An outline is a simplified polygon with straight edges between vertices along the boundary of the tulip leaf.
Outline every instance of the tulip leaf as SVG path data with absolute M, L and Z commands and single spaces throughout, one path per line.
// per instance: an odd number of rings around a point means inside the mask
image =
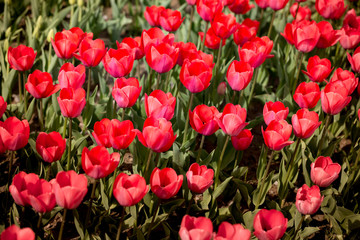
M 263 204 L 265 200 L 265 198 L 272 185 L 272 180 L 274 173 L 274 171 L 272 171 L 268 176 L 264 182 L 264 183 L 262 186 L 259 182 L 256 190 L 254 190 L 253 195 L 253 204 L 257 207 Z
M 34 97 L 33 99 L 28 107 L 27 112 L 25 113 L 25 117 L 29 122 L 34 112 L 36 99 Z
M 303 239 L 305 239 L 311 235 L 321 230 L 319 229 L 321 228 L 315 227 L 305 227 L 304 230 L 303 230 L 298 234 L 300 234 L 300 238 Z
M 217 187 L 214 191 L 213 194 L 213 198 L 216 199 L 221 195 L 226 188 L 230 181 L 233 177 L 231 176 L 229 177 L 219 185 Z
M 107 194 L 105 192 L 104 179 L 100 179 L 100 189 L 101 197 L 101 201 L 107 211 L 109 208 L 109 200 Z
M 84 240 L 84 234 L 83 229 L 84 229 L 79 219 L 80 219 L 78 212 L 76 209 L 73 209 L 74 221 L 76 229 L 79 234 L 82 240 L 83 238 Z

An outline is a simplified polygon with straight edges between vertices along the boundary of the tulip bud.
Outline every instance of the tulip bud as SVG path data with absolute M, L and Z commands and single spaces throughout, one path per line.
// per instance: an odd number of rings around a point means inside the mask
M 84 5 L 84 1 L 82 0 L 77 0 L 77 4 L 80 8 L 81 7 Z
M 12 26 L 8 27 L 5 33 L 5 37 L 8 38 L 10 36 L 11 32 L 11 27 Z
M 217 93 L 220 95 L 225 95 L 226 93 L 226 82 L 223 82 L 219 83 L 219 84 L 217 88 Z
M 40 15 L 37 20 L 32 36 L 38 38 L 40 29 L 42 25 L 43 21 L 43 19 L 41 15 Z
M 10 0 L 5 0 L 5 4 L 11 5 L 10 4 L 13 2 Z
M 54 38 L 54 31 L 52 28 L 48 33 L 47 37 L 47 41 L 50 43 L 52 38 Z
M 69 4 L 72 5 L 76 4 L 75 3 L 75 0 L 69 0 Z
M 4 49 L 8 49 L 9 47 L 9 43 L 8 39 L 5 39 L 4 42 Z M 6 60 L 7 62 L 7 57 Z

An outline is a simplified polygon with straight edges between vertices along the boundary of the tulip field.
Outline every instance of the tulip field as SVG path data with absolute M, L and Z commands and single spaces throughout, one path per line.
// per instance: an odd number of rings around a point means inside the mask
M 274 240 L 322 239 L 357 240 L 360 236 L 360 0 L 68 0 L 3 0 L 1 4 L 0 22 L 0 240 L 69 239 L 140 239 L 225 240 L 245 239 Z

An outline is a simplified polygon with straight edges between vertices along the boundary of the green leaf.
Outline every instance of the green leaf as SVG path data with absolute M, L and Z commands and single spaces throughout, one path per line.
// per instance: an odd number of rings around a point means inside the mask
M 300 234 L 300 238 L 303 239 L 305 239 L 311 235 L 321 230 L 319 229 L 321 228 L 315 227 L 305 227 L 304 230 L 303 230 L 298 234 Z
M 229 177 L 218 186 L 217 187 L 214 191 L 213 196 L 214 199 L 217 199 L 223 192 L 226 188 L 228 184 L 233 177 L 231 176 Z
M 76 209 L 74 209 L 73 212 L 74 217 L 74 221 L 76 229 L 79 234 L 82 240 L 83 238 L 84 240 L 84 234 L 82 225 L 79 220 L 79 218 L 80 220 L 79 215 Z
M 272 185 L 272 180 L 274 173 L 274 171 L 272 171 L 266 179 L 263 185 L 259 184 L 258 185 L 257 189 L 253 192 L 253 204 L 257 207 L 264 203 L 265 199 L 266 196 Z
M 36 99 L 34 97 L 33 99 L 28 107 L 27 112 L 25 113 L 25 117 L 29 122 L 34 112 Z

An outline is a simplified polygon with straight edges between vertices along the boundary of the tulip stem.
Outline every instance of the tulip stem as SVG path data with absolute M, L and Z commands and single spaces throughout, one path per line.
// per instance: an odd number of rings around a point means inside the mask
M 27 100 L 27 96 L 25 87 L 26 79 L 26 75 L 24 71 L 23 74 L 23 80 L 24 90 L 23 88 L 24 92 L 24 98 L 25 110 L 25 114 L 27 111 L 27 105 L 28 101 Z
M 234 169 L 240 164 L 240 160 L 241 160 L 243 155 L 243 151 L 237 151 L 236 157 L 235 160 Z
M 125 213 L 125 208 L 124 206 L 122 212 L 119 225 L 117 233 L 116 240 L 119 240 L 120 238 L 122 225 L 124 221 Z
M 152 155 L 153 151 L 150 149 L 149 148 L 149 152 L 146 166 L 144 174 L 144 178 L 146 178 L 150 163 L 150 162 Z
M 194 13 L 195 9 L 195 5 L 192 5 L 191 7 L 190 22 L 188 32 L 187 40 L 186 42 L 190 41 L 188 40 L 190 39 L 192 26 Z
M 63 217 L 60 230 L 58 238 L 58 240 L 61 240 L 62 239 L 63 231 L 66 219 L 67 209 L 64 209 Z
M 159 73 L 157 73 L 158 77 L 157 75 L 157 80 L 155 88 L 156 91 L 159 87 L 161 79 L 161 74 Z
M 149 228 L 148 233 L 147 239 L 150 239 L 150 234 L 152 230 L 153 224 L 155 220 L 160 206 L 161 200 L 162 199 L 158 199 L 158 201 L 155 209 L 153 215 Z
M 126 108 L 123 108 L 122 114 L 121 121 L 124 121 L 125 116 L 125 112 Z
M 354 167 L 353 167 L 356 172 L 358 165 L 360 158 L 360 149 L 359 149 L 356 160 L 355 161 Z
M 215 184 L 214 189 L 216 189 L 218 185 L 219 181 L 219 177 L 221 169 L 222 162 L 225 152 L 227 145 L 230 139 L 230 138 L 229 134 L 226 138 L 221 154 L 218 162 L 216 171 L 215 180 Z
M 65 138 L 66 134 L 67 124 L 68 118 L 65 117 L 64 120 L 64 124 L 62 138 Z
M 274 19 L 275 19 L 276 12 L 274 11 L 273 11 L 271 20 L 269 30 L 267 36 L 270 37 L 272 31 Z
M 23 99 L 23 95 L 22 91 L 23 87 L 22 89 L 21 73 L 19 71 L 18 73 L 18 82 L 19 96 L 19 101 L 21 102 Z
M 87 225 L 87 224 L 89 221 L 89 219 L 91 212 L 93 200 L 95 198 L 96 184 L 97 183 L 96 178 L 92 185 L 92 189 L 89 205 L 87 213 L 85 220 L 84 227 L 85 228 L 84 231 L 85 232 Z
M 52 53 L 51 55 L 52 51 L 52 45 L 50 42 L 49 46 L 48 61 L 49 65 L 48 63 L 48 70 L 49 68 L 51 63 Z
M 202 135 L 200 146 L 198 150 L 197 159 L 196 157 L 196 162 L 198 162 L 200 158 L 201 153 L 203 146 L 205 138 L 205 135 Z
M 169 83 L 172 73 L 173 70 L 170 70 L 167 74 L 166 80 L 165 83 L 164 91 L 167 92 L 168 87 Z M 170 90 L 171 92 L 171 89 Z
M 185 112 L 186 117 L 184 133 L 182 145 L 183 147 L 184 145 L 187 140 L 187 134 L 189 123 L 189 112 L 191 109 L 193 101 L 194 95 L 194 93 L 191 93 L 190 100 L 189 100 L 187 112 Z
M 193 192 L 188 206 L 186 211 L 186 215 L 188 215 L 190 211 L 192 205 L 194 201 L 194 195 Z
M 37 224 L 37 231 L 35 233 L 35 238 L 34 239 L 36 240 L 37 238 L 38 232 L 40 231 L 41 223 L 43 217 L 43 213 L 39 213 L 39 218 Z
M 238 103 L 240 104 L 238 105 L 241 105 L 244 94 L 244 90 L 242 90 L 241 93 L 239 91 L 240 94 Z
M 150 94 L 152 84 L 152 80 L 153 70 L 154 69 L 150 68 L 150 71 L 148 75 L 148 88 L 147 93 Z
M 69 144 L 68 152 L 67 165 L 67 171 L 71 170 L 70 169 L 71 152 L 71 146 L 72 130 L 72 118 L 69 118 L 69 140 L 68 138 Z
M 302 217 L 295 231 L 295 235 L 294 233 L 295 237 L 294 239 L 297 239 L 297 234 L 300 229 L 305 218 L 305 215 L 302 215 Z
M 325 120 L 325 124 L 323 128 L 322 133 L 319 144 L 318 148 L 317 157 L 320 156 L 322 149 L 324 141 L 326 137 L 326 132 L 327 134 L 328 128 L 330 123 L 331 115 L 327 115 Z
M 206 36 L 207 30 L 208 32 L 209 22 L 206 22 L 205 29 L 203 37 L 203 41 L 202 41 L 200 46 L 200 50 L 203 51 L 205 43 Z
M 113 112 L 113 119 L 116 119 L 117 109 L 117 104 L 115 100 L 114 99 Z
M 222 50 L 223 40 L 221 37 L 220 44 L 217 57 L 216 67 L 215 76 L 217 75 L 220 68 L 220 62 Z
M 43 106 L 42 99 L 38 99 L 40 107 L 38 114 L 39 116 L 38 115 L 40 126 L 40 130 L 43 131 L 44 131 L 44 123 L 43 110 Z
M 15 155 L 15 151 L 11 151 L 10 156 L 9 168 L 8 179 L 8 189 L 10 185 L 11 175 L 12 168 L 13 162 Z
M 256 84 L 256 83 L 260 69 L 259 71 L 259 67 L 255 69 L 254 79 L 253 80 L 251 88 L 250 94 L 248 98 L 248 101 L 247 105 L 249 106 L 251 102 L 253 95 L 254 97 L 254 92 Z
M 86 101 L 88 104 L 90 93 L 90 87 L 91 83 L 90 85 L 91 79 L 91 67 L 89 67 L 88 74 L 88 79 L 87 90 Z
M 300 58 L 300 62 L 298 62 L 299 58 L 297 58 L 297 60 L 296 64 L 298 67 L 298 69 L 297 73 L 293 87 L 293 92 L 292 90 L 293 96 L 297 87 L 298 82 L 300 73 L 301 72 L 301 68 L 304 55 L 304 54 L 302 51 Z

